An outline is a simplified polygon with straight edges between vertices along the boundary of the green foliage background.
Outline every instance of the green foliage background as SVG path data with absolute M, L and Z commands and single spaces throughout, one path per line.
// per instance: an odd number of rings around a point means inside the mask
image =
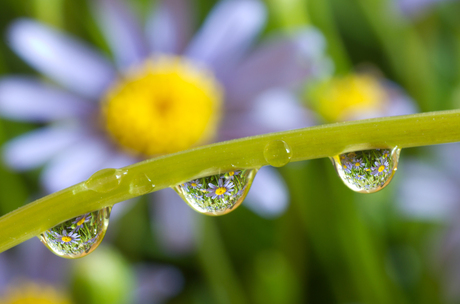
M 446 228 L 441 224 L 425 223 L 401 217 L 395 207 L 398 174 L 388 188 L 376 194 L 367 195 L 354 193 L 344 186 L 327 158 L 288 165 L 280 169 L 290 191 L 291 203 L 286 213 L 277 219 L 263 219 L 243 207 L 224 217 L 213 218 L 203 217 L 199 245 L 195 254 L 183 257 L 171 256 L 161 250 L 151 232 L 146 201 L 141 199 L 113 228 L 116 235 L 110 254 L 119 262 L 105 266 L 122 270 L 119 280 L 110 286 L 98 286 L 85 271 L 85 261 L 75 261 L 73 288 L 76 301 L 82 303 L 116 303 L 124 297 L 100 297 L 104 292 L 112 295 L 121 290 L 110 288 L 116 285 L 132 286 L 131 265 L 140 262 L 168 263 L 177 266 L 185 276 L 184 290 L 170 303 L 377 303 L 447 303 L 440 279 L 440 271 L 434 269 L 431 253 L 427 248 L 433 235 Z M 360 65 L 368 63 L 378 67 L 388 78 L 403 86 L 418 103 L 422 111 L 455 109 L 460 103 L 460 2 L 452 1 L 434 6 L 425 14 L 413 19 L 403 18 L 384 9 L 390 0 L 290 0 L 265 0 L 271 11 L 266 32 L 288 31 L 300 25 L 311 24 L 322 30 L 327 39 L 329 55 L 333 58 L 339 75 L 343 75 Z M 36 73 L 15 55 L 8 46 L 5 32 L 9 23 L 20 17 L 32 17 L 61 28 L 107 51 L 107 47 L 89 12 L 86 1 L 54 0 L 33 0 L 27 1 L 3 0 L 0 12 L 0 74 L 32 74 Z M 19 207 L 40 192 L 37 181 L 39 171 L 18 174 L 1 166 L 0 171 L 0 213 L 4 214 Z M 0 120 L 0 144 L 39 125 Z M 197 27 L 216 1 L 198 0 L 196 4 Z M 404 170 L 405 155 L 424 155 L 424 148 L 403 150 L 400 169 Z M 151 4 L 146 0 L 133 0 L 140 13 Z

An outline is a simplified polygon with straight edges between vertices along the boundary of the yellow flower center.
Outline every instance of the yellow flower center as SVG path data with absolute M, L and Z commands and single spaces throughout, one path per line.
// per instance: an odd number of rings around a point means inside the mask
M 193 187 L 196 187 L 198 185 L 195 183 L 191 183 L 192 188 Z
M 77 222 L 77 226 L 81 226 L 84 222 L 86 218 L 84 216 L 82 219 Z
M 227 189 L 224 187 L 221 187 L 217 188 L 215 192 L 217 195 L 221 195 L 227 192 Z
M 235 172 L 233 171 L 231 171 L 227 174 L 229 174 L 229 176 L 233 176 Z
M 356 161 L 355 166 L 359 167 L 361 165 L 359 164 L 361 163 L 357 162 Z
M 62 239 L 63 242 L 67 242 L 66 243 L 71 241 L 73 239 L 71 237 L 67 236 L 63 236 Z
M 385 168 L 385 167 L 386 166 L 382 165 L 378 168 L 378 172 L 382 172 Z
M 148 156 L 177 152 L 211 140 L 215 134 L 220 117 L 222 98 L 222 93 L 220 85 L 209 71 L 195 65 L 186 59 L 180 57 L 166 56 L 149 60 L 141 67 L 120 81 L 109 90 L 104 101 L 104 110 L 107 130 L 116 142 L 131 152 Z
M 71 302 L 68 297 L 65 296 L 53 287 L 51 286 L 29 282 L 19 282 L 15 284 L 10 286 L 6 290 L 4 297 L 0 298 L 0 303 L 5 304 L 70 304 Z
M 318 112 L 328 121 L 338 121 L 349 120 L 358 118 L 367 113 L 374 113 L 383 111 L 386 93 L 379 80 L 371 75 L 365 75 L 354 74 L 343 77 L 330 79 L 318 86 L 312 93 L 312 97 L 315 103 Z

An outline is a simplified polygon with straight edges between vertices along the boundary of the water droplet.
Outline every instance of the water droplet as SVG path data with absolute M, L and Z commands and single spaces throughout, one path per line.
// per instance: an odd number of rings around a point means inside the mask
M 265 160 L 272 166 L 277 167 L 281 167 L 287 164 L 290 160 L 292 156 L 292 152 L 290 148 L 287 143 L 281 140 L 275 140 L 270 142 L 265 146 L 264 153 Z
M 399 157 L 400 149 L 396 147 L 391 150 L 387 149 L 378 149 L 359 151 L 341 154 L 333 157 L 331 159 L 339 176 L 346 185 L 351 189 L 357 192 L 364 193 L 374 193 L 386 187 L 390 182 L 397 168 Z
M 107 168 L 98 171 L 91 176 L 85 183 L 86 187 L 91 190 L 102 193 L 106 193 L 113 190 L 117 188 L 121 182 L 122 177 L 126 172 L 120 169 Z
M 111 207 L 107 207 L 100 210 L 84 214 L 84 215 L 71 219 L 56 226 L 48 230 L 40 235 L 39 238 L 43 244 L 55 254 L 61 257 L 70 259 L 79 258 L 87 255 L 93 251 L 101 242 L 106 232 L 108 226 L 111 209 Z
M 147 176 L 148 175 L 142 174 L 140 174 L 135 176 L 132 180 L 129 185 L 129 190 L 130 194 L 132 194 L 138 196 L 146 194 L 152 192 L 155 187 L 155 186 Z
M 246 196 L 249 190 L 257 170 L 253 169 L 232 171 L 222 174 L 215 175 L 197 179 L 183 184 L 177 185 L 174 189 L 195 211 L 209 215 L 221 215 L 226 214 L 236 209 L 242 202 Z

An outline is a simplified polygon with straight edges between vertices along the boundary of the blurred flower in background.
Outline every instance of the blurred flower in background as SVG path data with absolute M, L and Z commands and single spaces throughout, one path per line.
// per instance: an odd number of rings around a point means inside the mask
M 95 253 L 87 258 L 78 260 L 73 263 L 69 260 L 60 258 L 50 255 L 48 251 L 38 240 L 34 239 L 19 245 L 0 256 L 0 303 L 5 304 L 21 303 L 54 304 L 87 303 L 87 304 L 100 303 L 115 304 L 120 303 L 134 303 L 138 304 L 151 303 L 161 303 L 178 294 L 183 289 L 183 275 L 176 267 L 147 263 L 132 268 L 115 248 L 102 245 Z M 149 288 L 144 288 L 147 283 Z
M 45 164 L 40 180 L 48 192 L 54 192 L 86 179 L 97 170 L 107 167 L 123 167 L 143 157 L 175 152 L 215 140 L 222 140 L 307 126 L 313 124 L 307 111 L 300 106 L 292 90 L 321 72 L 324 44 L 316 46 L 320 32 L 311 28 L 302 29 L 288 37 L 276 37 L 261 46 L 253 46 L 266 20 L 265 6 L 257 0 L 220 1 L 210 13 L 196 37 L 190 38 L 191 19 L 188 1 L 170 0 L 161 2 L 150 14 L 143 31 L 132 11 L 122 2 L 114 0 L 101 0 L 93 3 L 95 16 L 114 57 L 115 64 L 110 63 L 100 52 L 43 24 L 27 19 L 15 21 L 9 29 L 9 41 L 15 52 L 36 69 L 66 90 L 36 78 L 11 76 L 3 78 L 0 83 L 0 113 L 6 118 L 50 124 L 40 129 L 23 135 L 6 144 L 4 156 L 7 165 L 18 170 L 29 170 Z M 154 223 L 166 248 L 176 251 L 188 251 L 193 246 L 191 213 L 177 195 L 171 191 L 165 190 L 155 194 Z M 248 200 L 260 215 L 276 216 L 286 208 L 288 197 L 281 180 L 275 170 L 266 168 L 259 172 L 253 192 Z M 279 194 L 276 202 L 261 187 L 257 187 L 258 180 L 279 180 L 271 183 L 273 191 Z M 279 113 L 280 109 L 287 113 L 272 121 L 273 115 L 258 115 L 260 111 Z
M 403 13 L 410 16 L 418 15 L 439 3 L 450 1 L 454 1 L 452 0 L 396 0 L 397 4 L 401 11 Z
M 329 122 L 345 121 L 379 117 L 412 114 L 417 112 L 417 108 L 413 100 L 398 86 L 394 83 L 379 77 L 371 73 L 355 73 L 336 77 L 326 79 L 312 86 L 307 93 L 312 107 L 325 120 Z

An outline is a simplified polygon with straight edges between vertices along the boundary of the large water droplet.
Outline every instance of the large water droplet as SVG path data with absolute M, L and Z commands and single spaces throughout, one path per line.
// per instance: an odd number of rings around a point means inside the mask
M 111 209 L 111 206 L 100 210 L 84 214 L 84 215 L 71 219 L 52 228 L 41 234 L 39 237 L 42 243 L 55 254 L 61 257 L 70 259 L 79 258 L 87 255 L 93 251 L 101 242 L 106 232 L 108 226 Z
M 275 140 L 270 142 L 265 146 L 264 153 L 264 157 L 267 162 L 272 166 L 277 167 L 281 167 L 287 164 L 290 160 L 292 156 L 292 152 L 290 148 L 287 143 L 281 140 Z
M 85 183 L 86 187 L 91 190 L 102 193 L 106 193 L 115 189 L 118 187 L 125 172 L 120 169 L 106 168 L 108 169 L 103 169 L 98 171 L 91 176 Z
M 139 174 L 134 177 L 131 181 L 129 185 L 129 190 L 130 194 L 132 194 L 138 196 L 146 194 L 151 192 L 154 190 L 155 186 L 148 177 L 147 175 L 143 174 Z
M 183 184 L 177 185 L 174 189 L 193 209 L 201 213 L 214 216 L 226 214 L 236 209 L 242 202 L 246 196 L 249 190 L 257 170 L 253 169 L 232 171 L 222 174 L 215 175 L 197 179 Z
M 341 154 L 333 157 L 331 159 L 339 176 L 346 185 L 351 189 L 357 192 L 364 193 L 374 193 L 386 187 L 390 182 L 397 168 L 399 157 L 400 149 L 396 147 L 391 150 L 387 149 L 378 149 L 359 151 Z

